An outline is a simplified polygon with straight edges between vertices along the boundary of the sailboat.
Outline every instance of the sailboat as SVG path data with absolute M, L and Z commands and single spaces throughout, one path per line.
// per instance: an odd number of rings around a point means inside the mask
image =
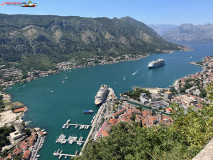
M 66 76 L 66 71 L 65 73 L 65 79 L 66 81 L 69 77 Z

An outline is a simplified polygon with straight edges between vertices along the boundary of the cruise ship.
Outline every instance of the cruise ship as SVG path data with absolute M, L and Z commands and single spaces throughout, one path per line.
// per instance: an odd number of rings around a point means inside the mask
M 158 59 L 157 61 L 153 61 L 148 64 L 148 68 L 150 69 L 160 67 L 165 65 L 165 63 L 164 59 Z
M 97 105 L 101 105 L 106 98 L 108 91 L 107 85 L 101 85 L 101 86 L 95 97 L 95 104 Z

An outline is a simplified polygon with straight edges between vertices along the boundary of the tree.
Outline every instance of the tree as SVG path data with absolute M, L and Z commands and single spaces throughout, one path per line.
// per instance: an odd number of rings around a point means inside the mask
M 31 132 L 29 128 L 26 128 L 25 131 L 26 135 L 30 136 L 31 134 Z
M 133 115 L 129 118 L 133 121 L 135 121 L 136 115 L 135 113 L 130 114 Z

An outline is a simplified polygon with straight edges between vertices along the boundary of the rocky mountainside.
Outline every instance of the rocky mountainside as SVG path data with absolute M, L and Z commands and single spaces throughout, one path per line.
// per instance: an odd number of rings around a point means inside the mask
M 213 41 L 213 24 L 199 25 L 187 24 L 183 24 L 179 26 L 172 31 L 162 37 L 166 40 L 170 41 L 174 41 L 179 42 L 181 41 L 190 42 L 209 42 Z
M 179 50 L 178 45 L 166 42 L 153 30 L 143 23 L 129 17 L 125 17 L 120 19 L 115 18 L 111 19 L 103 17 L 104 18 L 88 18 L 69 16 L 36 15 L 10 15 L 0 14 L 0 45 L 1 55 L 16 54 L 63 54 L 84 53 L 96 55 L 109 55 L 114 56 L 124 54 L 139 54 L 159 52 L 166 50 Z

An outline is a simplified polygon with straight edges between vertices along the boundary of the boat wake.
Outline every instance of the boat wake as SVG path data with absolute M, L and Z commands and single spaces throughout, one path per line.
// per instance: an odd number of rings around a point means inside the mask
M 139 70 L 138 68 L 134 73 L 132 73 L 133 76 L 137 74 Z
M 125 76 L 123 76 L 123 80 L 126 80 Z

